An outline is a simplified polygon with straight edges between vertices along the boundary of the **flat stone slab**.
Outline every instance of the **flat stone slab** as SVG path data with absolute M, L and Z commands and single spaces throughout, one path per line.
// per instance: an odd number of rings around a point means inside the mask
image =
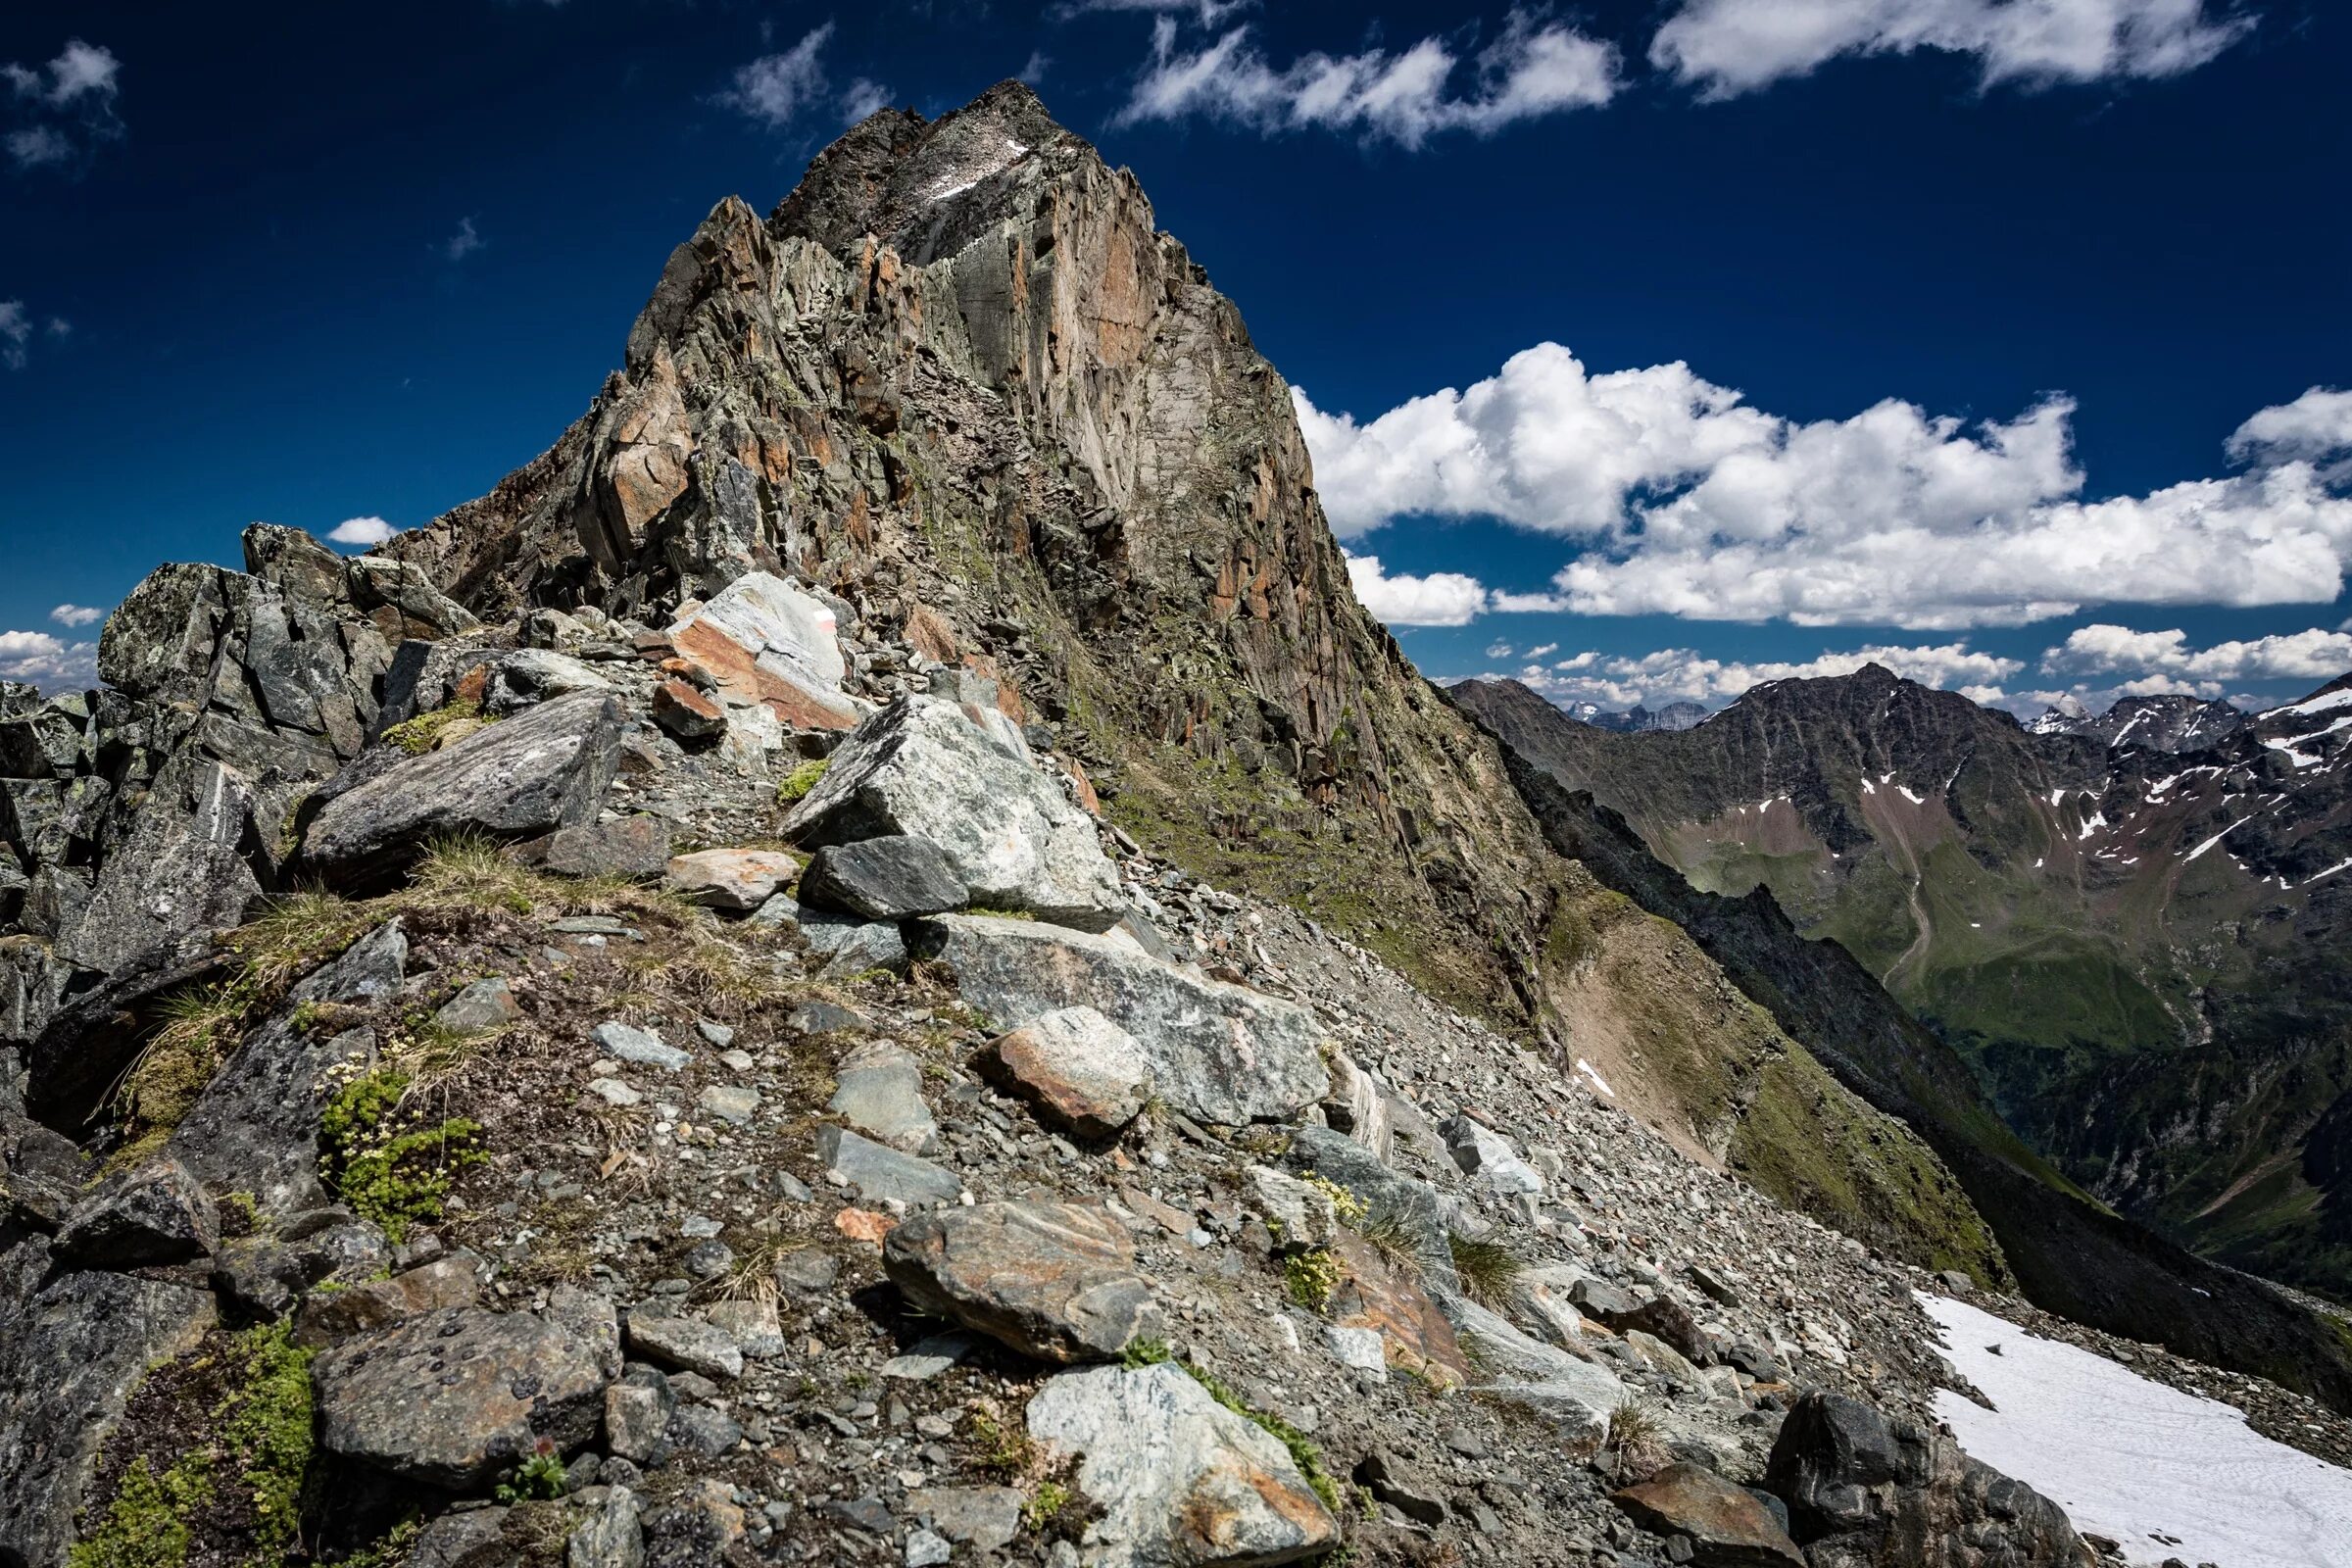
M 826 1126 L 817 1133 L 817 1157 L 830 1176 L 837 1177 L 867 1202 L 896 1202 L 911 1208 L 957 1201 L 963 1183 L 955 1174 L 929 1161 L 889 1148 L 843 1127 Z
M 628 1349 L 645 1358 L 710 1377 L 733 1379 L 742 1376 L 745 1354 L 735 1338 L 724 1330 L 702 1320 L 642 1306 L 629 1312 L 624 1323 L 624 1342 Z
M 677 856 L 668 860 L 663 874 L 665 885 L 693 902 L 717 909 L 746 912 L 758 909 L 799 872 L 799 863 L 791 855 L 773 851 L 722 848 Z
M 667 1045 L 657 1033 L 616 1021 L 609 1021 L 598 1025 L 591 1038 L 603 1054 L 620 1060 L 675 1072 L 684 1067 L 692 1058 L 688 1051 Z
M 1677 1462 L 1645 1481 L 1612 1494 L 1613 1502 L 1656 1536 L 1685 1536 L 1692 1544 L 1692 1562 L 1703 1568 L 1803 1568 L 1806 1558 L 1768 1509 L 1752 1494 L 1696 1465 Z
M 1106 1209 L 1094 1205 L 999 1201 L 920 1215 L 896 1228 L 884 1244 L 884 1271 L 911 1299 L 1028 1355 L 1061 1364 L 1116 1357 L 1134 1341 L 1156 1333 L 1161 1318 L 1150 1286 L 1136 1270 L 1133 1248 L 1126 1231 Z
M 862 1133 L 901 1152 L 910 1153 L 922 1148 L 937 1132 L 937 1123 L 922 1095 L 921 1061 L 902 1048 L 885 1042 L 872 1042 L 856 1048 L 842 1058 L 835 1071 L 837 1090 L 827 1106 Z

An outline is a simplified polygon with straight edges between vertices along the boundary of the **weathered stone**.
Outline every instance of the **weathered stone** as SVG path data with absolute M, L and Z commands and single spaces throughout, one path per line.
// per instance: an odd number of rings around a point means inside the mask
M 786 1348 L 777 1305 L 773 1299 L 744 1298 L 716 1300 L 706 1311 L 710 1323 L 732 1339 L 748 1359 L 763 1359 L 782 1354 Z
M 707 1478 L 689 1484 L 664 1507 L 651 1515 L 645 1525 L 646 1568 L 705 1568 L 729 1560 L 729 1551 L 745 1534 L 744 1512 L 732 1502 L 730 1487 L 722 1481 Z
M 1088 1140 L 1112 1138 L 1148 1104 L 1157 1083 L 1152 1062 L 1131 1035 L 1091 1006 L 1078 1005 L 1041 1013 L 1020 1027 L 995 1039 L 973 1061 L 978 1071 L 1028 1102 L 1048 1122 Z
M 566 1540 L 564 1568 L 642 1568 L 644 1552 L 639 1503 L 634 1494 L 624 1486 L 593 1487 L 572 1497 L 577 1522 Z
M 666 1378 L 650 1366 L 630 1369 L 604 1393 L 604 1421 L 608 1451 L 643 1465 L 658 1464 L 667 1454 L 669 1426 L 677 1402 Z
M 697 1105 L 703 1113 L 733 1126 L 749 1126 L 761 1101 L 757 1090 L 741 1085 L 710 1085 L 698 1097 Z
M 1357 1464 L 1353 1478 L 1379 1501 L 1392 1506 L 1407 1518 L 1430 1527 L 1444 1524 L 1448 1510 L 1433 1487 L 1407 1474 L 1396 1460 L 1376 1449 Z
M 468 833 L 503 842 L 535 838 L 593 817 L 614 773 L 619 736 L 619 709 L 608 695 L 582 693 L 555 700 L 481 730 L 442 751 L 370 767 L 365 760 L 320 790 L 326 798 L 303 835 L 302 858 L 309 871 L 340 886 L 368 889 L 391 883 L 438 837 Z
M 971 1351 L 977 1342 L 970 1336 L 958 1330 L 926 1337 L 884 1363 L 880 1373 L 885 1378 L 912 1382 L 928 1381 L 958 1365 Z
M 908 925 L 919 955 L 944 961 L 956 972 L 961 997 L 1002 1029 L 1019 1028 L 1044 1013 L 1075 1005 L 1089 1005 L 1121 1024 L 1152 1062 L 1162 1098 L 1184 1114 L 1223 1124 L 1288 1119 L 1327 1092 L 1328 1079 L 1316 1047 L 1322 1031 L 1307 1008 L 1164 963 L 1126 941 L 995 916 L 944 915 Z
M 1783 1424 L 1766 1469 L 1765 1487 L 1788 1503 L 1792 1536 L 1805 1545 L 1809 1560 L 1826 1568 L 2076 1568 L 2087 1555 L 2061 1508 L 2036 1491 L 1965 1454 L 1949 1435 L 1886 1416 L 1845 1396 L 1814 1391 L 1799 1398 Z
M 1628 1397 L 1624 1384 L 1606 1368 L 1529 1337 L 1484 1306 L 1464 1298 L 1447 1303 L 1446 1312 L 1472 1364 L 1480 1373 L 1471 1385 L 1484 1394 L 1534 1409 L 1553 1420 L 1571 1441 L 1593 1439 L 1605 1431 L 1611 1412 Z
M 422 1526 L 405 1556 L 404 1568 L 464 1568 L 465 1564 L 493 1560 L 512 1509 L 500 1506 L 447 1512 Z
M 79 1512 L 87 1503 L 100 1449 L 122 1419 L 127 1399 L 150 1366 L 194 1348 L 216 1318 L 210 1292 L 110 1271 L 57 1272 L 24 1300 L 0 1298 L 0 1561 L 49 1568 L 64 1563 Z M 24 1245 L 47 1252 L 38 1240 Z
M 498 1028 L 520 1019 L 521 1010 L 507 980 L 493 977 L 473 981 L 461 990 L 453 999 L 438 1009 L 434 1019 L 445 1028 L 465 1033 L 476 1033 Z
M 1538 1264 L 1522 1268 L 1511 1281 L 1511 1305 L 1515 1321 L 1531 1327 L 1539 1336 L 1554 1346 L 1573 1347 L 1581 1345 L 1585 1335 L 1584 1316 L 1574 1303 L 1572 1289 L 1585 1272 L 1573 1265 Z
M 931 1528 L 952 1542 L 967 1545 L 982 1553 L 1000 1550 L 1012 1542 L 1022 1525 L 1023 1493 L 1008 1487 L 946 1487 L 915 1490 L 907 1494 L 907 1510 L 918 1518 L 928 1518 Z
M 805 904 L 849 911 L 869 919 L 894 920 L 958 908 L 967 901 L 965 886 L 937 845 L 925 838 L 899 834 L 820 847 L 811 857 L 798 886 L 798 896 Z
M 836 979 L 877 970 L 904 973 L 910 957 L 899 923 L 875 921 L 814 909 L 802 909 L 798 917 L 798 927 L 812 953 L 820 956 L 819 975 Z
M 526 1314 L 457 1308 L 418 1316 L 343 1342 L 314 1362 L 321 1445 L 326 1450 L 418 1483 L 452 1489 L 477 1485 L 533 1453 L 542 1439 L 564 1453 L 587 1442 L 597 1429 L 605 1382 L 591 1349 L 558 1327 Z
M 1569 1298 L 1589 1317 L 1607 1326 L 1614 1326 L 1614 1319 L 1631 1317 L 1642 1306 L 1641 1298 L 1623 1288 L 1588 1275 L 1581 1275 L 1570 1282 Z
M 600 1292 L 561 1283 L 552 1290 L 541 1315 L 588 1348 L 596 1358 L 601 1375 L 609 1379 L 619 1376 L 623 1363 L 617 1314 L 612 1299 Z
M 1321 1102 L 1326 1124 L 1366 1147 L 1381 1160 L 1390 1156 L 1393 1132 L 1386 1102 L 1378 1081 L 1336 1046 L 1327 1055 L 1331 1089 Z
M 484 710 L 502 716 L 560 697 L 581 693 L 608 693 L 612 689 L 610 681 L 579 660 L 549 650 L 525 647 L 507 654 L 495 664 L 485 691 Z
M 54 1241 L 56 1255 L 63 1261 L 88 1266 L 122 1268 L 181 1262 L 212 1253 L 219 1242 L 219 1220 L 213 1201 L 186 1167 L 166 1155 L 98 1188 L 69 1214 Z
M 598 1025 L 592 1033 L 592 1039 L 599 1052 L 620 1060 L 674 1072 L 684 1067 L 692 1058 L 689 1053 L 667 1044 L 655 1032 L 616 1021 L 608 1021 Z
M 1437 1297 L 1448 1301 L 1461 1294 L 1452 1260 L 1446 1200 L 1426 1183 L 1391 1170 L 1363 1146 L 1331 1129 L 1306 1125 L 1294 1129 L 1288 1155 L 1290 1162 L 1337 1184 L 1364 1205 L 1367 1220 L 1393 1224 L 1400 1231 L 1425 1282 Z
M 1690 1311 L 1669 1297 L 1659 1296 L 1644 1299 L 1635 1298 L 1630 1306 L 1603 1298 L 1599 1293 L 1587 1289 L 1579 1294 L 1585 1311 L 1620 1334 L 1639 1331 L 1652 1336 L 1694 1363 L 1703 1364 L 1714 1359 L 1712 1348 Z
M 975 724 L 955 705 L 927 698 L 902 698 L 864 721 L 834 755 L 825 775 L 786 819 L 785 833 L 809 846 L 843 844 L 890 835 L 914 835 L 934 843 L 963 889 L 962 902 L 1031 911 L 1041 918 L 1092 931 L 1106 930 L 1126 913 L 1115 869 L 1102 851 L 1092 819 L 1019 754 Z
M 1544 1190 L 1543 1177 L 1514 1152 L 1509 1141 L 1466 1114 L 1454 1117 L 1444 1130 L 1448 1149 L 1458 1168 L 1477 1182 L 1500 1194 L 1540 1195 Z
M 669 1435 L 673 1448 L 708 1458 L 718 1458 L 742 1441 L 742 1427 L 723 1412 L 703 1404 L 682 1404 L 672 1412 Z
M 557 874 L 584 878 L 612 875 L 640 880 L 661 876 L 670 856 L 670 829 L 657 817 L 640 814 L 567 826 L 517 847 L 517 858 Z
M 908 1535 L 905 1544 L 903 1560 L 906 1568 L 936 1568 L 951 1561 L 953 1554 L 953 1544 L 945 1538 L 926 1528 L 918 1527 Z
M 655 689 L 648 709 L 653 721 L 678 739 L 690 741 L 710 739 L 725 733 L 727 726 L 726 710 L 720 704 L 686 681 L 673 676 L 665 678 Z
M 419 1313 L 474 1305 L 479 1286 L 476 1260 L 467 1254 L 441 1258 L 386 1279 L 361 1282 L 344 1289 L 312 1293 L 304 1298 L 293 1329 L 297 1344 L 316 1348 L 389 1326 Z
M 1110 1367 L 1066 1373 L 1052 1380 L 1029 1403 L 1026 1420 L 1032 1437 L 1057 1451 L 1079 1455 L 1078 1487 L 1106 1507 L 1093 1560 L 1102 1568 L 1171 1568 L 1175 1565 L 1272 1564 L 1298 1560 L 1337 1544 L 1341 1532 L 1282 1445 L 1248 1419 L 1222 1407 L 1180 1366 L 1164 1363 L 1134 1369 Z
M 839 691 L 846 664 L 839 649 L 836 614 L 824 602 L 762 570 L 746 573 L 669 627 L 667 635 L 678 656 L 702 668 L 726 697 L 745 705 L 763 705 L 782 721 L 800 728 L 848 729 L 858 722 L 858 710 Z
M 219 762 L 190 756 L 172 762 L 157 780 L 126 838 L 105 858 L 83 907 L 59 930 L 58 954 L 83 968 L 111 972 L 137 956 L 188 935 L 240 925 L 261 905 L 263 889 L 239 849 L 256 821 L 256 798 L 243 778 Z M 42 884 L 37 876 L 27 902 L 37 899 Z
M 694 902 L 717 909 L 737 911 L 757 910 L 799 871 L 799 862 L 791 856 L 780 852 L 743 849 L 712 849 L 671 858 L 663 876 L 667 886 Z
M 911 1299 L 1025 1353 L 1060 1364 L 1114 1357 L 1139 1337 L 1150 1337 L 1160 1318 L 1149 1285 L 1136 1270 L 1132 1246 L 1123 1228 L 1102 1207 L 1065 1203 L 991 1202 L 917 1216 L 895 1230 L 884 1245 L 884 1271 Z
M 897 1151 L 837 1125 L 820 1128 L 817 1138 L 817 1157 L 828 1174 L 856 1192 L 866 1202 L 894 1202 L 911 1208 L 956 1201 L 961 1192 L 961 1182 L 956 1175 L 929 1161 Z
M 936 1121 L 922 1095 L 922 1062 L 903 1049 L 887 1042 L 868 1042 L 851 1051 L 836 1067 L 836 1091 L 827 1107 L 845 1118 L 856 1129 L 896 1150 L 910 1153 L 920 1149 L 937 1134 Z
M 1694 1464 L 1676 1462 L 1649 1479 L 1612 1494 L 1612 1500 L 1643 1527 L 1660 1536 L 1683 1536 L 1690 1542 L 1694 1568 L 1805 1568 L 1805 1557 L 1772 1514 L 1752 1494 Z
M 1244 1169 L 1245 1190 L 1252 1209 L 1264 1219 L 1282 1250 L 1303 1250 L 1327 1248 L 1335 1243 L 1340 1233 L 1340 1220 L 1332 1194 L 1318 1186 L 1265 1166 L 1252 1164 Z
M 636 1307 L 628 1313 L 624 1327 L 624 1343 L 630 1351 L 668 1366 L 731 1380 L 741 1376 L 745 1362 L 742 1349 L 728 1333 L 702 1320 L 647 1307 Z

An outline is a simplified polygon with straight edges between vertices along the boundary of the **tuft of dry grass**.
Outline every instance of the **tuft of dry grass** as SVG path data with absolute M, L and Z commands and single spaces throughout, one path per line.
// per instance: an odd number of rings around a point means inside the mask
M 1494 1310 L 1502 1310 L 1507 1304 L 1511 1289 L 1526 1266 L 1524 1260 L 1506 1245 L 1497 1241 L 1478 1240 L 1455 1234 L 1448 1237 L 1453 1264 L 1465 1295 L 1480 1304 Z

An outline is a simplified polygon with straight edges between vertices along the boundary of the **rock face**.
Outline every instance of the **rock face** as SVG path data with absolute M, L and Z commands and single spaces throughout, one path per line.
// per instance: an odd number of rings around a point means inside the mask
M 110 1272 L 59 1272 L 23 1303 L 0 1297 L 7 1331 L 0 1333 L 0 1561 L 41 1566 L 63 1563 L 103 1445 L 122 1418 L 126 1400 L 149 1365 L 192 1348 L 216 1318 L 212 1295 L 180 1285 Z
M 1133 1250 L 1124 1231 L 1102 1208 L 1074 1204 L 995 1202 L 920 1216 L 895 1229 L 884 1246 L 885 1269 L 912 1299 L 1029 1355 L 1061 1364 L 1115 1357 L 1139 1337 L 1150 1337 L 1160 1321 L 1150 1288 L 1135 1269 Z
M 1109 1510 L 1095 1560 L 1107 1568 L 1175 1568 L 1179 1565 L 1280 1564 L 1310 1556 L 1339 1543 L 1338 1527 L 1278 1441 L 1245 1418 L 1219 1405 L 1190 1375 L 1171 1363 L 1136 1369 L 1104 1368 L 1057 1376 L 1030 1401 L 1026 1418 L 1032 1437 L 1055 1449 L 1080 1456 L 1078 1482 L 1089 1496 L 1104 1500 Z
M 1844 1396 L 1819 1392 L 1803 1396 L 1789 1412 L 1772 1452 L 1764 1484 L 1788 1502 L 1792 1531 L 1814 1568 L 2077 1568 L 2089 1555 L 2059 1507 L 2034 1490 L 1967 1456 L 1947 1435 L 1892 1419 Z
M 1157 1084 L 1152 1064 L 1132 1036 L 1093 1007 L 1081 1005 L 1045 1012 L 992 1042 L 977 1061 L 982 1072 L 1025 1099 L 1049 1119 L 1083 1139 L 1110 1138 L 1142 1111 Z
M 1094 932 L 1107 929 L 1126 914 L 1114 870 L 1101 849 L 1091 817 L 1056 792 L 1028 760 L 951 703 L 906 698 L 865 720 L 835 755 L 824 776 L 785 820 L 786 834 L 810 846 L 846 844 L 888 836 L 913 836 L 932 843 L 963 889 L 962 903 L 1029 911 L 1046 920 Z
M 384 764 L 377 759 L 329 783 L 303 835 L 302 864 L 340 887 L 370 888 L 385 885 L 416 859 L 435 837 L 473 834 L 501 843 L 532 839 L 592 817 L 613 776 L 619 736 L 619 713 L 611 697 L 585 691 L 550 702 L 474 732 L 451 748 Z
M 1238 986 L 1213 981 L 1156 959 L 1130 942 L 999 917 L 948 915 L 913 925 L 918 950 L 953 968 L 963 997 L 1001 1027 L 1018 1028 L 1046 1013 L 1083 1004 L 1118 1021 L 1152 1061 L 1162 1092 L 1177 1108 L 1204 1120 L 1228 1124 L 1287 1118 L 1327 1092 L 1328 1078 L 1316 1049 L 1320 1032 L 1305 1008 Z
M 479 1484 L 533 1453 L 542 1439 L 564 1453 L 585 1443 L 598 1427 L 605 1384 L 592 1350 L 568 1334 L 531 1315 L 466 1308 L 432 1313 L 346 1341 L 315 1363 L 320 1443 L 328 1451 L 420 1484 L 455 1489 Z

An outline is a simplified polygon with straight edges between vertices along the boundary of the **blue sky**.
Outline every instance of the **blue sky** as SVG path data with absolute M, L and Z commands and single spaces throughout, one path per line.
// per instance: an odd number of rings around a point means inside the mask
M 93 621 L 160 559 L 232 560 L 243 523 L 417 525 L 533 457 L 587 404 L 671 247 L 726 193 L 768 208 L 855 111 L 884 102 L 943 113 L 1004 75 L 1025 74 L 1063 121 L 1130 167 L 1298 392 L 1320 481 L 1366 596 L 1433 677 L 1522 670 L 1561 700 L 1724 702 L 1750 680 L 1879 657 L 1906 672 L 2030 710 L 2054 690 L 2180 689 L 2270 701 L 2352 668 L 2343 573 L 2352 552 L 2352 220 L 2339 198 L 2352 137 L 2352 14 L 2302 0 L 1667 0 L 1567 9 L 1169 3 L 753 5 L 644 0 L 431 0 L 399 8 L 9 7 L 0 32 L 0 672 L 68 681 L 86 668 Z

